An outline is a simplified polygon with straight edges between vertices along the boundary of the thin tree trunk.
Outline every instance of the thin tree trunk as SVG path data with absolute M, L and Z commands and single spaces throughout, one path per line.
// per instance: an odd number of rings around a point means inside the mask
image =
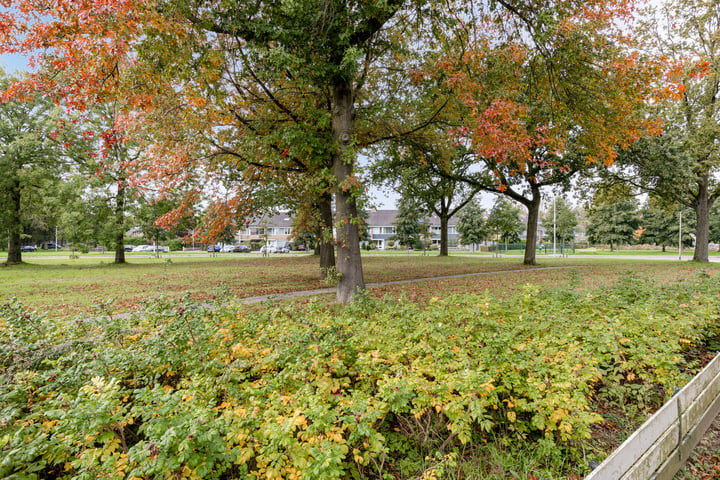
M 336 266 L 335 259 L 335 255 L 332 236 L 333 227 L 332 208 L 332 195 L 328 192 L 321 195 L 318 202 L 318 208 L 321 219 L 321 226 L 317 241 L 318 243 L 316 250 L 320 258 L 320 266 L 322 277 L 326 276 L 326 272 Z
M 698 182 L 698 194 L 695 205 L 696 221 L 696 243 L 693 257 L 693 261 L 700 262 L 709 262 L 708 252 L 709 232 L 709 211 L 710 207 L 708 195 L 708 188 L 709 184 L 707 176 L 703 176 Z
M 533 186 L 531 188 L 532 196 L 529 202 L 526 206 L 528 211 L 526 238 L 526 244 L 523 263 L 526 265 L 535 265 L 536 263 L 537 229 L 541 199 L 539 187 Z
M 339 303 L 348 304 L 365 288 L 360 251 L 358 222 L 359 218 L 356 201 L 359 186 L 353 176 L 354 156 L 350 149 L 354 131 L 354 121 L 355 113 L 352 86 L 348 80 L 338 77 L 333 84 L 332 130 L 337 149 L 333 155 L 333 168 L 336 184 L 337 266 L 340 276 L 337 288 L 336 299 Z
M 126 263 L 124 245 L 124 222 L 125 200 L 125 195 L 124 182 L 121 180 L 118 184 L 118 190 L 116 198 L 115 219 L 116 228 L 115 239 L 115 257 L 114 264 L 122 264 Z
M 11 210 L 8 215 L 9 239 L 7 263 L 9 265 L 19 264 L 22 262 L 21 241 L 21 233 L 22 229 L 21 218 L 21 194 L 19 182 L 16 182 L 11 191 Z
M 440 217 L 440 230 L 441 228 L 440 236 L 441 234 L 440 243 L 440 251 L 439 256 L 448 256 L 448 227 L 449 219 L 445 214 Z

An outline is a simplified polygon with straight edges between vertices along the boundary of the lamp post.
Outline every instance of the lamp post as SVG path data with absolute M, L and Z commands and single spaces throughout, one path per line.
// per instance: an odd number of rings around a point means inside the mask
M 680 210 L 679 221 L 679 260 L 682 260 L 682 209 Z
M 555 198 L 553 195 L 553 257 L 556 256 L 555 249 L 555 247 L 557 243 L 557 213 L 555 210 Z

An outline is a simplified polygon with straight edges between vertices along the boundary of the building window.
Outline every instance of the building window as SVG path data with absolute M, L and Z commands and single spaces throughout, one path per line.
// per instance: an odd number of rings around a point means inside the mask
M 386 234 L 394 234 L 395 232 L 395 227 L 383 227 L 383 233 Z

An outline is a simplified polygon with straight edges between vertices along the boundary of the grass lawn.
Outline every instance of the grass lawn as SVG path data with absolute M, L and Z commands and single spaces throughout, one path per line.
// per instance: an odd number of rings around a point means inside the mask
M 114 265 L 108 258 L 54 259 L 37 259 L 27 255 L 22 265 L 0 268 L 0 303 L 15 296 L 26 305 L 49 313 L 54 316 L 72 315 L 93 310 L 93 306 L 114 299 L 113 310 L 124 311 L 137 307 L 146 301 L 162 295 L 179 298 L 188 293 L 196 301 L 212 301 L 222 294 L 238 298 L 328 287 L 320 279 L 317 259 L 310 255 L 288 255 L 267 257 L 222 255 L 215 257 L 204 255 L 182 257 L 176 256 L 164 256 L 159 259 L 145 255 L 129 257 L 126 265 Z M 372 257 L 363 259 L 366 283 L 486 271 L 525 268 L 515 259 L 465 258 L 426 256 Z
M 91 256 L 78 259 L 54 259 L 25 256 L 22 265 L 0 268 L 0 303 L 14 297 L 29 307 L 47 312 L 53 316 L 64 316 L 96 311 L 98 305 L 112 301 L 112 310 L 117 312 L 128 311 L 162 295 L 178 299 L 187 294 L 195 301 L 213 301 L 220 296 L 234 299 L 329 287 L 320 279 L 317 259 L 310 255 L 288 255 L 263 258 L 255 255 L 222 255 L 211 257 L 205 254 L 186 256 L 165 255 L 158 259 L 145 255 L 129 256 L 125 265 L 114 265 L 111 259 Z M 363 258 L 366 283 L 378 283 L 390 281 L 502 270 L 527 270 L 517 258 L 470 257 L 405 254 L 388 256 L 369 255 Z M 501 295 L 524 283 L 552 284 L 567 274 L 560 271 L 530 271 L 519 274 L 439 281 L 434 289 L 410 285 L 373 288 L 371 294 L 376 296 L 405 294 L 414 299 L 429 291 L 438 293 L 467 292 L 488 289 Z M 539 266 L 561 266 L 576 265 L 585 269 L 584 280 L 591 283 L 594 278 L 615 278 L 629 268 L 654 276 L 671 277 L 696 270 L 696 266 L 689 264 L 642 262 L 633 262 L 631 267 L 597 259 L 562 259 L 538 257 Z

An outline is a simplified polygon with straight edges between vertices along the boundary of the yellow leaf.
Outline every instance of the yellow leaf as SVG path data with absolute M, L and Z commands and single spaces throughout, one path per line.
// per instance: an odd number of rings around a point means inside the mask
M 516 413 L 513 411 L 508 411 L 507 413 L 507 417 L 510 422 L 513 423 L 516 421 Z

